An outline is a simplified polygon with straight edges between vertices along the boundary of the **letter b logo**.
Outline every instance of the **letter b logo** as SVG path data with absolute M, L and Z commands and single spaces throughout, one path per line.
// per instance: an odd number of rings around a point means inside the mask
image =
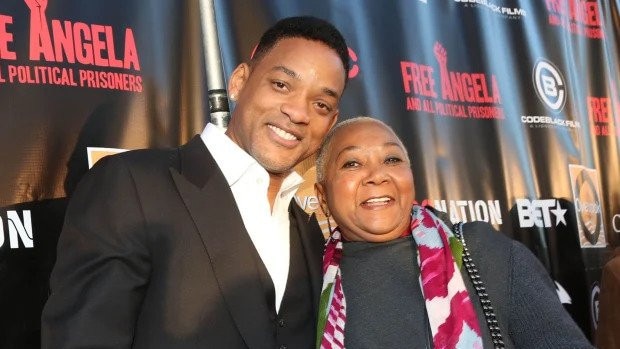
M 533 78 L 535 90 L 540 100 L 544 102 L 546 106 L 554 112 L 558 112 L 562 110 L 566 101 L 566 88 L 564 79 L 558 68 L 549 61 L 545 60 L 539 60 L 534 67 Z

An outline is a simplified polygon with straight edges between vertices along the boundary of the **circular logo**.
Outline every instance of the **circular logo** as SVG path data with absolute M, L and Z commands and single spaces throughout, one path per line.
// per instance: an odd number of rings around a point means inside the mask
M 620 233 L 620 214 L 615 214 L 612 219 L 612 227 L 615 233 Z
M 591 290 L 590 301 L 590 312 L 591 318 L 593 325 L 593 329 L 594 327 L 595 331 L 598 325 L 599 313 L 599 302 L 600 288 L 597 281 L 592 286 Z
M 587 171 L 581 171 L 575 181 L 575 189 L 576 196 L 575 201 L 576 211 L 579 216 L 580 227 L 586 239 L 593 245 L 597 244 L 601 231 L 602 223 L 600 217 L 601 208 L 599 199 L 595 184 L 587 173 Z
M 555 65 L 549 61 L 542 59 L 535 64 L 533 75 L 533 79 L 536 92 L 538 96 L 546 105 L 550 109 L 554 112 L 558 112 L 562 110 L 566 101 L 566 87 L 563 76 Z

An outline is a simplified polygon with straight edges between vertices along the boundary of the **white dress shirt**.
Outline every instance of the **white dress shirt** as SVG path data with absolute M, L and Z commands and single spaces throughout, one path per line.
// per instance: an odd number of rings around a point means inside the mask
M 285 178 L 277 195 L 272 210 L 268 199 L 269 173 L 252 157 L 235 143 L 220 129 L 209 122 L 202 133 L 201 138 L 227 180 L 232 192 L 246 229 L 273 282 L 275 291 L 275 307 L 278 312 L 284 294 L 289 270 L 290 250 L 289 239 L 290 223 L 288 209 L 289 204 L 303 180 L 299 174 L 293 172 Z

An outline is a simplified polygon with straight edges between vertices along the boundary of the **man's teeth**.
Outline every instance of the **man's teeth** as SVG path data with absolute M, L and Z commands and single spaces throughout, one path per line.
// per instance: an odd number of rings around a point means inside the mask
M 268 125 L 270 129 L 272 129 L 277 135 L 286 140 L 297 140 L 297 137 L 283 130 L 272 125 Z
M 366 201 L 366 203 L 377 203 L 386 202 L 390 200 L 390 198 L 388 197 L 381 197 L 379 198 L 373 198 Z

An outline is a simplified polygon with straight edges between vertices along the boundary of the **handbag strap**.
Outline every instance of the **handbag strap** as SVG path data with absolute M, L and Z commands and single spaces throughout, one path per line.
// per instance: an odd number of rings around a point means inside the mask
M 485 287 L 478 270 L 474 263 L 466 243 L 462 229 L 463 223 L 459 222 L 452 227 L 455 235 L 461 242 L 463 246 L 463 264 L 475 289 L 482 307 L 485 318 L 491 337 L 495 349 L 504 349 L 505 345 L 503 339 L 494 309 L 489 298 Z

